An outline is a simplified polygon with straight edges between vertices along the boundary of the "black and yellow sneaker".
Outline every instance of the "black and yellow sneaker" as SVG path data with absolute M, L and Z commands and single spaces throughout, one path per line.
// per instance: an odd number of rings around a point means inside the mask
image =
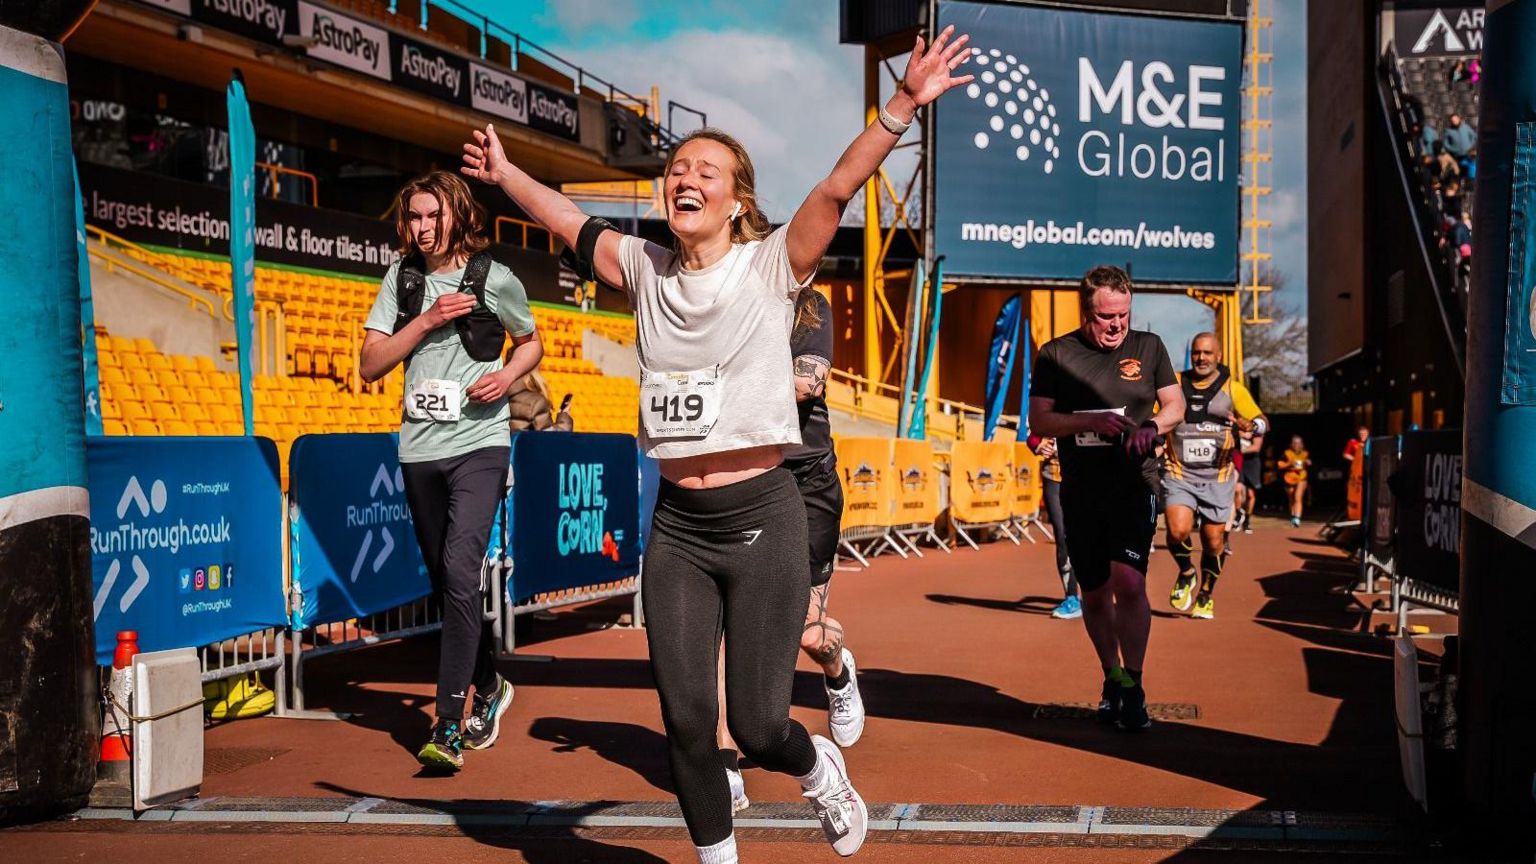
M 1115 676 L 1111 675 L 1104 680 L 1101 695 L 1101 700 L 1098 706 L 1096 714 L 1099 723 L 1112 726 L 1118 722 L 1121 708 L 1121 684 Z
M 1119 728 L 1126 731 L 1139 732 L 1149 728 L 1151 723 L 1146 704 L 1146 694 L 1140 685 L 1132 684 L 1121 688 L 1120 708 L 1118 720 Z
M 430 739 L 417 754 L 417 760 L 424 768 L 452 772 L 462 769 L 463 764 L 461 727 L 459 721 L 439 718 L 433 728 Z
M 1197 574 L 1193 569 L 1179 574 L 1170 595 L 1170 605 L 1181 612 L 1188 611 L 1194 598 L 1194 591 Z
M 465 722 L 462 740 L 464 748 L 474 750 L 484 750 L 492 746 L 498 738 L 501 718 L 512 702 L 514 694 L 513 686 L 505 679 L 498 675 L 496 686 L 484 697 L 477 692 L 473 698 L 472 712 Z

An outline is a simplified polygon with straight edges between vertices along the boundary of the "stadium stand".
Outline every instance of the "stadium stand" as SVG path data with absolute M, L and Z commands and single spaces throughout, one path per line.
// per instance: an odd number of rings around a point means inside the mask
M 1427 124 L 1441 138 L 1453 113 L 1474 129 L 1478 123 L 1478 92 L 1467 65 L 1476 58 L 1436 57 L 1402 58 L 1390 45 L 1381 62 L 1392 100 L 1393 126 L 1409 177 L 1405 178 L 1416 199 L 1430 260 L 1435 261 L 1436 277 L 1448 308 L 1459 313 L 1452 336 L 1465 342 L 1465 315 L 1471 275 L 1471 233 L 1461 216 L 1470 211 L 1476 180 L 1476 150 L 1464 161 L 1446 155 L 1441 140 L 1428 140 L 1422 129 Z
M 288 345 L 286 375 L 257 375 L 254 380 L 255 432 L 274 440 L 283 456 L 285 489 L 287 451 L 301 434 L 335 432 L 388 432 L 398 429 L 403 380 L 398 372 L 374 384 L 361 386 L 352 380 L 364 320 L 377 289 L 375 283 L 341 275 L 257 267 L 257 297 L 282 304 Z M 149 339 L 115 337 L 99 326 L 96 335 L 102 390 L 104 430 L 107 435 L 243 435 L 238 377 L 227 358 L 165 354 Z M 556 404 L 566 393 L 573 394 L 572 412 L 578 431 L 637 433 L 638 382 L 623 376 L 609 376 L 581 355 L 584 333 L 590 330 L 621 344 L 634 344 L 634 320 L 536 304 L 533 312 L 547 351 L 540 368 Z M 191 256 L 133 245 L 125 250 L 143 263 L 229 298 L 229 261 Z

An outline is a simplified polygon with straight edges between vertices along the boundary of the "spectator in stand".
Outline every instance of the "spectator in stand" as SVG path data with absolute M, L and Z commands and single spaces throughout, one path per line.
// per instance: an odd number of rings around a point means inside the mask
M 1463 199 L 1460 179 L 1453 178 L 1444 183 L 1441 192 L 1441 203 L 1443 215 L 1449 224 L 1445 225 L 1448 231 L 1455 223 L 1461 220 L 1463 209 Z
M 1413 128 L 1414 135 L 1419 144 L 1420 153 L 1428 156 L 1435 153 L 1439 148 L 1439 132 L 1430 124 L 1426 122 L 1422 124 L 1416 124 Z
M 1421 154 L 1418 166 L 1419 179 L 1424 190 L 1435 190 L 1441 179 L 1440 175 L 1441 169 L 1437 158 L 1433 153 L 1426 151 Z
M 1443 182 L 1460 176 L 1461 171 L 1460 164 L 1455 157 L 1442 149 L 1435 158 L 1438 169 L 1438 179 Z
M 1457 264 L 1463 267 L 1469 266 L 1472 249 L 1471 213 L 1463 212 L 1453 228 L 1451 235 L 1451 242 L 1457 256 Z
M 1441 137 L 1443 147 L 1448 154 L 1455 158 L 1463 174 L 1468 174 L 1475 157 L 1477 141 L 1477 130 L 1470 124 L 1464 122 L 1459 114 L 1453 113 L 1449 118 L 1448 125 Z
M 1469 124 L 1465 123 L 1459 114 L 1453 113 L 1449 118 L 1447 127 L 1442 136 L 1442 142 L 1445 150 L 1460 161 L 1473 152 L 1476 147 L 1477 130 Z

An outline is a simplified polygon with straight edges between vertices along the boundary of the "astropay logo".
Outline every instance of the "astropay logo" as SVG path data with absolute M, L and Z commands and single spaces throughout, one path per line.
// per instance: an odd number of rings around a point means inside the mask
M 363 535 L 349 575 L 349 582 L 356 583 L 365 566 L 371 564 L 371 573 L 378 574 L 396 549 L 395 533 L 390 530 L 391 523 L 398 526 L 410 523 L 409 507 L 402 499 L 404 494 L 403 473 L 399 467 L 391 474 L 386 465 L 381 463 L 374 474 L 369 490 L 370 502 L 365 506 L 348 505 L 346 515 L 347 527 L 363 527 L 367 529 Z M 374 549 L 375 525 L 380 539 L 379 549 L 369 558 Z
M 430 58 L 414 46 L 407 44 L 402 47 L 400 58 L 400 71 L 432 84 L 448 89 L 456 100 L 461 93 L 462 72 L 441 56 Z

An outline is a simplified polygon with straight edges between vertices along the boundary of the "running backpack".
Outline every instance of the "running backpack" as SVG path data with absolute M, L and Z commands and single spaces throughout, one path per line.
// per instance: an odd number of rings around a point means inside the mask
M 505 342 L 505 329 L 500 320 L 485 304 L 485 287 L 492 259 L 488 252 L 479 252 L 466 264 L 459 291 L 474 293 L 477 303 L 470 313 L 453 321 L 463 346 L 473 360 L 487 362 L 500 358 Z M 421 314 L 426 286 L 424 259 L 418 253 L 402 260 L 397 277 L 397 316 L 393 332 L 398 332 Z
M 1225 365 L 1218 365 L 1218 373 L 1215 381 L 1207 388 L 1195 388 L 1193 371 L 1189 370 L 1179 377 L 1186 405 L 1184 424 L 1212 423 L 1225 425 L 1229 422 L 1227 416 L 1214 416 L 1209 411 L 1210 404 L 1222 391 L 1230 377 L 1230 370 Z

